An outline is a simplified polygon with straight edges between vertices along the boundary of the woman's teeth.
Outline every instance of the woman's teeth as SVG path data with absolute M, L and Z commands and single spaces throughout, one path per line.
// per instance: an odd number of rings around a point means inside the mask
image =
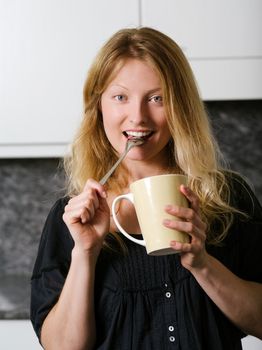
M 137 131 L 125 131 L 124 134 L 129 138 L 134 138 L 132 137 L 139 138 L 145 138 L 151 135 L 152 133 L 152 131 L 143 132 Z

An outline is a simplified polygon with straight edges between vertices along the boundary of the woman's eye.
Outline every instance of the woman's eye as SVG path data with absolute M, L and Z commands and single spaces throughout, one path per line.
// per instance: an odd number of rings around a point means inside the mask
M 163 100 L 162 96 L 158 95 L 157 95 L 150 97 L 150 99 L 149 100 L 154 102 L 157 103 L 162 103 L 163 101 Z
M 114 98 L 115 100 L 120 101 L 120 102 L 125 100 L 127 98 L 123 95 L 115 95 Z

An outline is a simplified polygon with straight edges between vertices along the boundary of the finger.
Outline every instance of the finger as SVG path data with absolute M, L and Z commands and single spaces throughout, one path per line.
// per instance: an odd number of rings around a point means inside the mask
M 87 207 L 85 207 L 81 208 L 79 212 L 80 212 L 80 217 L 82 225 L 83 224 L 90 222 L 91 222 L 95 215 L 95 209 L 91 206 Z
M 85 208 L 78 208 L 80 209 L 69 210 L 71 211 L 64 212 L 63 217 L 64 222 L 67 224 L 73 224 L 81 222 L 81 223 L 86 222 L 90 219 L 90 215 L 89 211 Z
M 86 202 L 90 199 L 90 200 L 94 200 L 98 206 L 99 201 L 98 197 L 103 195 L 98 192 L 97 193 L 97 189 L 92 187 L 85 187 L 85 189 L 80 194 L 76 196 L 71 198 L 68 203 L 70 205 L 85 205 Z
M 84 198 L 83 199 L 83 206 L 87 207 L 88 209 L 90 206 L 91 210 L 93 207 L 95 211 L 99 206 L 99 195 L 96 190 L 92 188 L 93 189 L 88 189 Z
M 195 210 L 199 215 L 200 212 L 200 204 L 199 199 L 195 193 L 188 187 L 184 185 L 181 185 L 180 187 L 180 191 L 184 194 L 190 203 L 190 207 Z
M 183 243 L 176 241 L 171 241 L 170 243 L 170 247 L 174 249 L 174 250 L 179 252 L 182 253 L 186 253 L 191 252 L 193 251 L 192 246 L 190 243 Z
M 78 215 L 79 219 L 81 217 L 83 223 L 90 219 L 95 215 L 95 211 L 97 210 L 99 206 L 99 202 L 98 197 L 96 193 L 95 194 L 91 193 L 92 194 L 87 194 L 82 198 L 78 197 L 77 199 L 75 198 L 69 201 L 67 206 L 66 204 L 65 208 L 65 212 L 69 214 L 70 215 Z
M 96 181 L 92 179 L 88 179 L 84 187 L 83 191 L 85 191 L 91 188 L 95 190 L 96 190 L 97 193 L 99 193 L 100 197 L 105 198 L 107 198 L 107 193 L 103 185 Z
M 98 209 L 100 204 L 99 199 L 99 195 L 95 189 L 93 188 L 89 188 L 84 192 L 83 192 L 79 195 L 71 199 L 70 200 L 65 208 L 65 211 L 78 210 L 82 210 L 82 208 L 86 208 L 86 210 L 90 213 L 90 217 L 94 215 L 96 210 Z
M 71 199 L 65 207 L 65 211 L 68 211 L 84 207 L 88 207 L 92 201 L 96 207 L 97 206 L 99 205 L 99 201 L 96 193 L 92 194 L 93 193 L 81 193 L 81 194 Z
M 205 232 L 191 222 L 178 221 L 174 220 L 165 219 L 163 222 L 164 226 L 171 229 L 175 229 L 175 230 L 189 234 L 192 238 L 202 240 L 200 241 L 205 241 L 206 237 L 206 236 Z
M 178 252 L 179 252 L 181 256 L 188 253 L 192 254 L 192 258 L 195 257 L 201 253 L 202 255 L 205 250 L 204 246 L 202 244 L 196 243 L 192 244 L 192 242 L 188 243 L 183 243 L 176 241 L 171 241 L 169 246 Z
M 178 206 L 172 205 L 168 205 L 164 208 L 167 213 L 172 215 L 178 218 L 180 218 L 191 222 L 195 225 L 204 230 L 206 230 L 206 225 L 201 219 L 198 213 L 197 213 L 191 208 L 180 207 Z

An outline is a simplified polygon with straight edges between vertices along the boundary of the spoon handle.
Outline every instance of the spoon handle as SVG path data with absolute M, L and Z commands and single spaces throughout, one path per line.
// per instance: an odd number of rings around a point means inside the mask
M 127 147 L 123 153 L 120 157 L 112 167 L 99 182 L 100 182 L 100 184 L 104 185 L 108 179 L 117 167 L 121 162 L 132 147 Z

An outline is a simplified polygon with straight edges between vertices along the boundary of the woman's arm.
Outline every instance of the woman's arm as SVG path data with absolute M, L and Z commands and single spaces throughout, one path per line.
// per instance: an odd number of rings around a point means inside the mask
M 262 285 L 258 283 L 243 280 L 234 274 L 216 259 L 208 254 L 205 249 L 206 229 L 205 223 L 201 220 L 199 206 L 199 202 L 197 196 L 188 188 L 182 185 L 181 191 L 187 198 L 191 204 L 191 208 L 185 208 L 169 206 L 165 209 L 168 213 L 181 218 L 183 221 L 164 220 L 164 225 L 170 228 L 174 228 L 188 233 L 191 237 L 191 242 L 183 244 L 175 241 L 171 241 L 171 246 L 176 250 L 181 251 L 181 264 L 190 271 L 206 293 L 226 316 L 239 328 L 246 333 L 262 338 Z
M 95 342 L 95 335 L 94 298 L 94 283 L 96 258 L 89 254 L 74 248 L 72 254 L 71 266 L 62 291 L 57 303 L 48 314 L 43 324 L 41 332 L 41 342 L 46 350 L 59 349 L 64 350 L 71 349 L 69 350 L 92 349 Z
M 204 265 L 189 268 L 190 272 L 194 275 L 199 284 L 207 294 L 219 308 L 233 323 L 245 333 L 255 336 L 262 339 L 262 285 L 258 283 L 242 280 L 234 274 L 215 258 L 207 254 Z
M 109 223 L 110 219 L 109 210 L 106 199 L 106 195 L 102 186 L 93 180 L 88 180 L 83 192 L 70 200 L 65 208 L 63 219 L 67 226 L 71 234 L 75 244 L 71 256 L 71 263 L 67 277 L 58 301 L 54 307 L 50 311 L 43 324 L 41 332 L 41 342 L 46 350 L 72 350 L 93 349 L 95 342 L 96 335 L 95 322 L 94 297 L 95 265 L 105 237 L 109 230 Z

